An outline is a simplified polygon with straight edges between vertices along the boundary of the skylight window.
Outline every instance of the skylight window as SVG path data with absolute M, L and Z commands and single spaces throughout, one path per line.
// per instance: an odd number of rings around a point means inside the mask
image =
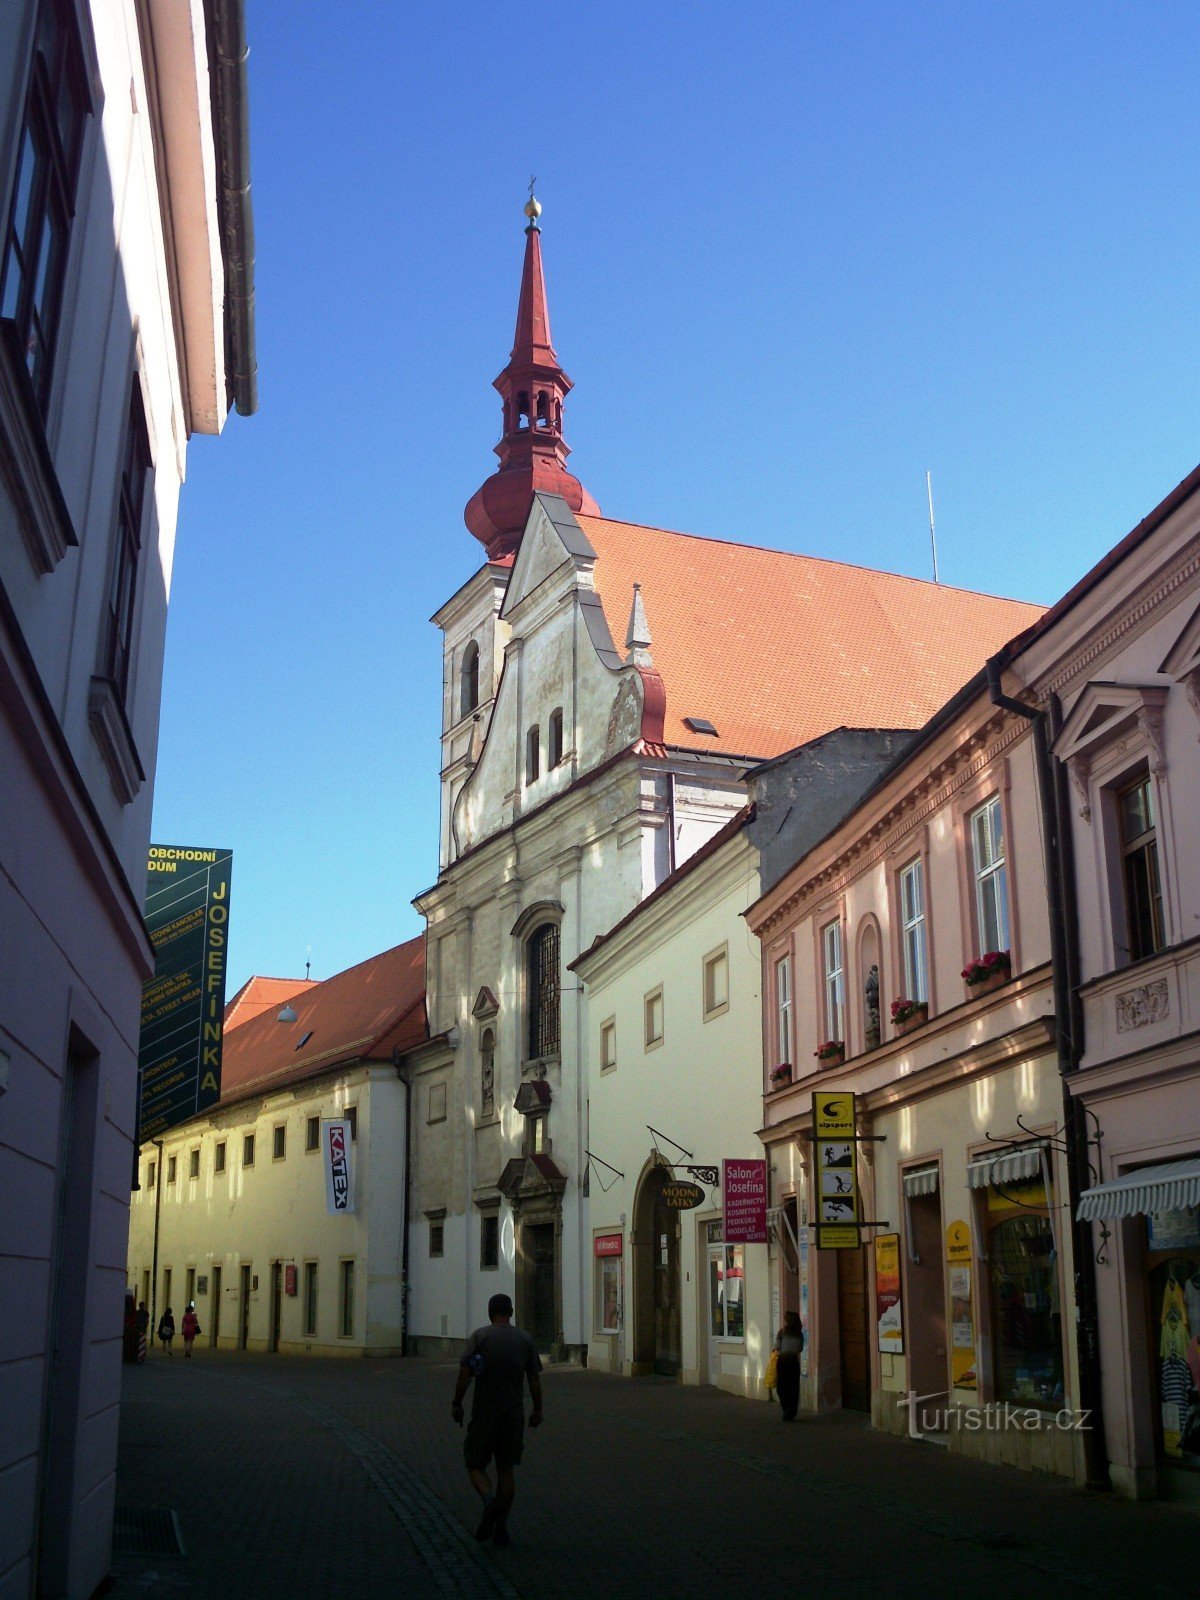
M 301 1049 L 313 1036 L 312 1030 L 308 1030 L 302 1037 L 294 1048 L 297 1050 Z
M 689 716 L 683 719 L 685 726 L 695 732 L 714 737 L 718 736 L 718 731 L 712 722 L 704 718 Z

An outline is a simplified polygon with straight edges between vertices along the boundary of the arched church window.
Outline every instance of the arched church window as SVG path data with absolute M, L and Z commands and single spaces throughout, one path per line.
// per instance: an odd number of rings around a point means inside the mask
M 464 716 L 476 708 L 479 702 L 479 651 L 476 643 L 472 641 L 467 645 L 463 655 L 460 676 L 461 689 L 460 700 L 460 715 Z
M 561 432 L 562 428 L 562 410 L 561 401 L 556 400 L 554 407 L 555 427 L 557 432 Z
M 549 397 L 545 391 L 540 391 L 537 396 L 537 410 L 536 415 L 537 427 L 541 429 L 547 428 L 550 422 L 549 405 Z
M 527 732 L 526 745 L 526 769 L 525 780 L 527 785 L 533 784 L 540 777 L 540 729 L 538 724 L 534 724 Z
M 534 1060 L 558 1055 L 560 1046 L 560 989 L 559 966 L 560 939 L 558 923 L 544 923 L 530 935 L 526 948 L 526 985 L 528 1025 L 527 1054 L 529 1059 Z
M 563 713 L 561 708 L 556 708 L 550 715 L 548 729 L 548 767 L 552 769 L 558 766 L 563 758 Z
M 493 1030 L 489 1028 L 484 1030 L 480 1041 L 482 1114 L 485 1118 L 494 1114 L 495 1093 L 494 1078 L 494 1064 L 495 1042 Z
M 520 430 L 528 428 L 529 424 L 530 410 L 529 394 L 521 390 L 517 396 L 517 428 Z

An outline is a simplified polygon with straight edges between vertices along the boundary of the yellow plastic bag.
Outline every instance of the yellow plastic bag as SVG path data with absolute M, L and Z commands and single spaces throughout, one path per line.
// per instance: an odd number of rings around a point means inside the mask
M 778 1352 L 772 1349 L 769 1356 L 763 1379 L 764 1387 L 770 1391 L 777 1387 L 777 1374 Z

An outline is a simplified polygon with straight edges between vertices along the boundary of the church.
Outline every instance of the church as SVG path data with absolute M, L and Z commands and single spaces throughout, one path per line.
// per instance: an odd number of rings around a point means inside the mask
M 837 729 L 917 730 L 1000 646 L 1034 620 L 1040 608 L 847 564 L 610 519 L 567 464 L 563 409 L 572 386 L 552 343 L 537 200 L 529 201 L 514 346 L 495 384 L 503 411 L 498 467 L 466 504 L 466 527 L 482 546 L 483 564 L 433 617 L 443 636 L 440 845 L 438 880 L 413 902 L 425 918 L 428 1039 L 409 1063 L 407 1348 L 424 1354 L 453 1349 L 479 1320 L 490 1294 L 505 1289 L 542 1349 L 562 1359 L 585 1351 L 592 1326 L 587 997 L 570 966 L 728 823 L 745 804 L 749 770 Z M 753 1035 L 728 1071 L 761 1074 L 761 1042 Z

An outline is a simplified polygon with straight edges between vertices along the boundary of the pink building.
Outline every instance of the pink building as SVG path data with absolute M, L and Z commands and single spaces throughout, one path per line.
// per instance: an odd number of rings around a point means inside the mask
M 1078 1208 L 1091 1233 L 1088 1267 L 1093 1263 L 1104 1425 L 1112 1484 L 1125 1495 L 1200 1495 L 1200 847 L 1196 824 L 1200 774 L 1200 476 L 1198 468 L 1010 650 L 1011 671 L 1050 715 L 1061 776 L 1065 878 L 1076 886 L 1066 919 L 1071 1067 L 1066 1079 L 1086 1143 L 1091 1172 Z M 1084 1298 L 1084 1325 L 1094 1315 Z
M 110 1552 L 141 985 L 154 967 L 142 913 L 157 742 L 164 634 L 178 502 L 190 435 L 220 432 L 230 403 L 254 410 L 253 270 L 246 154 L 240 131 L 244 106 L 244 47 L 239 0 L 11 0 L 0 8 L 0 1211 L 0 1596 L 90 1596 L 106 1574 Z
M 937 1441 L 955 1452 L 1084 1478 L 1087 1470 L 1083 1437 L 1069 1423 L 1079 1406 L 1080 1378 L 1070 1315 L 1073 1261 L 1063 1095 L 1057 1049 L 1037 753 L 1031 720 L 983 670 L 921 730 L 851 812 L 746 913 L 762 947 L 766 1071 L 762 1136 L 771 1170 L 779 1310 L 797 1309 L 807 1329 L 801 1403 L 814 1410 L 842 1407 L 865 1410 L 880 1429 Z M 814 1112 L 831 1115 L 844 1110 L 841 1137 L 819 1141 Z M 1015 1426 L 1017 1412 L 1038 1425 Z

